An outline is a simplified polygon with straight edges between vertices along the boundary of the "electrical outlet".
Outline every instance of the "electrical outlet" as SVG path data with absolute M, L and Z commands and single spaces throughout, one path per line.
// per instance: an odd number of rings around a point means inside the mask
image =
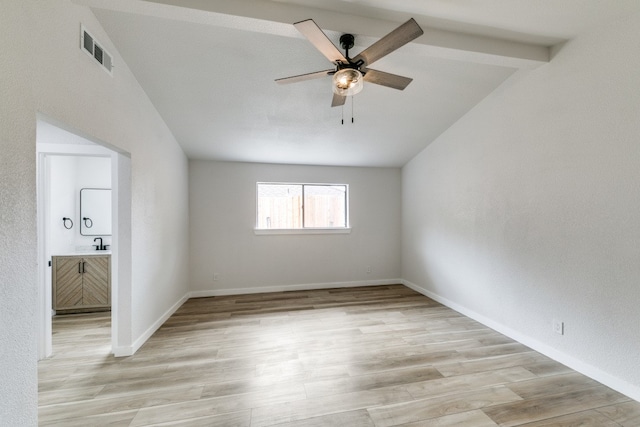
M 371 266 L 367 266 L 366 269 L 366 273 L 369 274 L 372 272 Z
M 214 281 L 218 281 L 219 279 L 219 275 L 218 273 L 214 273 L 213 275 L 213 279 Z
M 558 320 L 554 320 L 553 323 L 553 328 L 554 332 L 560 335 L 564 335 L 564 322 Z

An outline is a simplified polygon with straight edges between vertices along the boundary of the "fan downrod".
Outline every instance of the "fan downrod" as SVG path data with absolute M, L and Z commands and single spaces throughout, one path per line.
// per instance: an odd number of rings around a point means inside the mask
M 349 59 L 348 50 L 354 47 L 354 43 L 355 37 L 351 34 L 343 34 L 339 39 L 341 46 L 345 51 L 346 52 L 345 56 Z

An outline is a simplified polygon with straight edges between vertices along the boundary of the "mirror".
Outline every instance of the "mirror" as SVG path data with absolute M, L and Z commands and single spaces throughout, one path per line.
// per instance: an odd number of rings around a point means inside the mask
M 111 227 L 112 223 L 111 200 L 111 189 L 91 188 L 84 188 L 80 190 L 80 234 L 84 236 L 104 236 L 112 234 Z

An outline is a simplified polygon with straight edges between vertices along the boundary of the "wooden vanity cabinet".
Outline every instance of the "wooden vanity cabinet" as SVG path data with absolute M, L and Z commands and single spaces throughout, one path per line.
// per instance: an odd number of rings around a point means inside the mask
M 53 309 L 58 313 L 86 312 L 97 311 L 110 311 L 110 255 L 86 255 L 84 256 L 54 256 L 52 265 Z

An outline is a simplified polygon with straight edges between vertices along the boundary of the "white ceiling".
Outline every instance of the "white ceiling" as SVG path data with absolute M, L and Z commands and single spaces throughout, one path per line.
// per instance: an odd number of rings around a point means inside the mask
M 209 0 L 75 0 L 89 5 L 189 158 L 274 163 L 401 167 L 516 71 L 535 68 L 548 62 L 549 46 L 560 43 L 589 28 L 640 10 L 638 0 Z M 354 97 L 353 114 L 350 99 L 343 109 L 330 107 L 332 95 L 329 78 L 278 86 L 273 79 L 332 68 L 331 64 L 290 24 L 312 17 L 337 46 L 340 34 L 347 32 L 357 35 L 351 57 L 411 17 L 415 18 L 426 34 L 375 63 L 373 68 L 415 79 L 403 92 L 367 83 L 362 93 Z

